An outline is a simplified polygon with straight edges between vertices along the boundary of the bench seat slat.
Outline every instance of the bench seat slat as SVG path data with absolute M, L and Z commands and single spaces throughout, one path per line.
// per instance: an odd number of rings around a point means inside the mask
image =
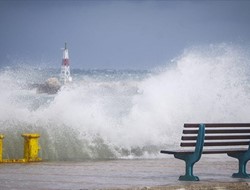
M 205 140 L 235 140 L 239 139 L 237 140 L 242 139 L 250 139 L 250 135 L 241 135 L 243 136 L 237 135 L 230 135 L 226 136 L 205 136 Z M 197 138 L 197 136 L 182 136 L 181 140 L 185 141 L 186 140 L 196 140 Z
M 160 153 L 169 154 L 181 153 L 186 154 L 194 153 L 194 150 L 172 150 L 174 151 L 168 150 L 161 150 Z
M 246 152 L 247 150 L 248 149 L 243 149 L 243 148 L 241 149 L 228 149 L 230 150 L 224 149 L 215 149 L 207 150 L 203 150 L 203 154 L 218 154 L 229 153 L 233 153 Z

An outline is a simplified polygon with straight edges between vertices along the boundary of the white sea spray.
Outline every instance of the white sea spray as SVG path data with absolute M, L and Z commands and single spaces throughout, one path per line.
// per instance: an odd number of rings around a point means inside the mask
M 4 145 L 4 157 L 22 157 L 22 144 L 21 133 L 40 133 L 41 155 L 44 159 L 53 160 L 74 160 L 149 157 L 159 157 L 159 149 L 178 146 L 180 139 L 183 124 L 189 122 L 249 122 L 248 117 L 250 111 L 249 74 L 249 55 L 246 49 L 225 44 L 219 44 L 206 47 L 197 47 L 188 49 L 171 63 L 167 63 L 165 68 L 158 72 L 105 70 L 77 71 L 73 72 L 74 83 L 61 89 L 56 95 L 36 94 L 36 90 L 28 87 L 34 81 L 41 81 L 41 75 L 45 72 L 44 81 L 49 74 L 55 75 L 55 71 L 29 69 L 27 73 L 22 69 L 3 69 L 0 73 L 0 133 L 5 134 Z

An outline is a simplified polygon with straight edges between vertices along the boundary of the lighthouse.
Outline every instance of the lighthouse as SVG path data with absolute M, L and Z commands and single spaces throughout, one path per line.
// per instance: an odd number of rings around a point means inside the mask
M 60 78 L 63 83 L 66 84 L 67 82 L 71 82 L 72 80 L 72 78 L 70 74 L 70 70 L 69 57 L 69 53 L 67 47 L 67 43 L 65 43 L 65 48 L 63 50 L 63 55 L 61 69 L 61 74 Z

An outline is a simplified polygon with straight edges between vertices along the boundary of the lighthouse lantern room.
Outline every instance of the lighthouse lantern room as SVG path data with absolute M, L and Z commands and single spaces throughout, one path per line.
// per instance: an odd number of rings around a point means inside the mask
M 61 74 L 60 78 L 63 83 L 66 84 L 67 82 L 71 82 L 72 80 L 72 78 L 70 74 L 70 68 L 69 59 L 69 55 L 67 47 L 67 43 L 65 43 L 65 48 L 63 50 L 63 55 L 61 69 Z

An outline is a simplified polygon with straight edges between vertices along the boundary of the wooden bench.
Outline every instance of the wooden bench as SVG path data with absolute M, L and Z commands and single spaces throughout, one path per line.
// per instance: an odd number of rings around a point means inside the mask
M 250 175 L 246 173 L 246 165 L 250 158 L 250 123 L 228 123 L 214 124 L 208 123 L 210 124 L 184 124 L 183 135 L 181 139 L 182 141 L 180 145 L 182 147 L 182 150 L 169 151 L 167 150 L 161 150 L 161 153 L 168 154 L 173 154 L 175 158 L 180 159 L 185 161 L 186 167 L 186 171 L 184 176 L 180 176 L 178 180 L 191 181 L 199 181 L 198 177 L 193 175 L 193 168 L 194 164 L 200 160 L 202 154 L 226 154 L 231 157 L 235 158 L 239 160 L 239 169 L 238 173 L 234 173 L 231 177 L 240 178 L 249 178 Z M 192 150 L 189 148 L 192 147 Z M 188 148 L 188 150 L 184 150 Z

